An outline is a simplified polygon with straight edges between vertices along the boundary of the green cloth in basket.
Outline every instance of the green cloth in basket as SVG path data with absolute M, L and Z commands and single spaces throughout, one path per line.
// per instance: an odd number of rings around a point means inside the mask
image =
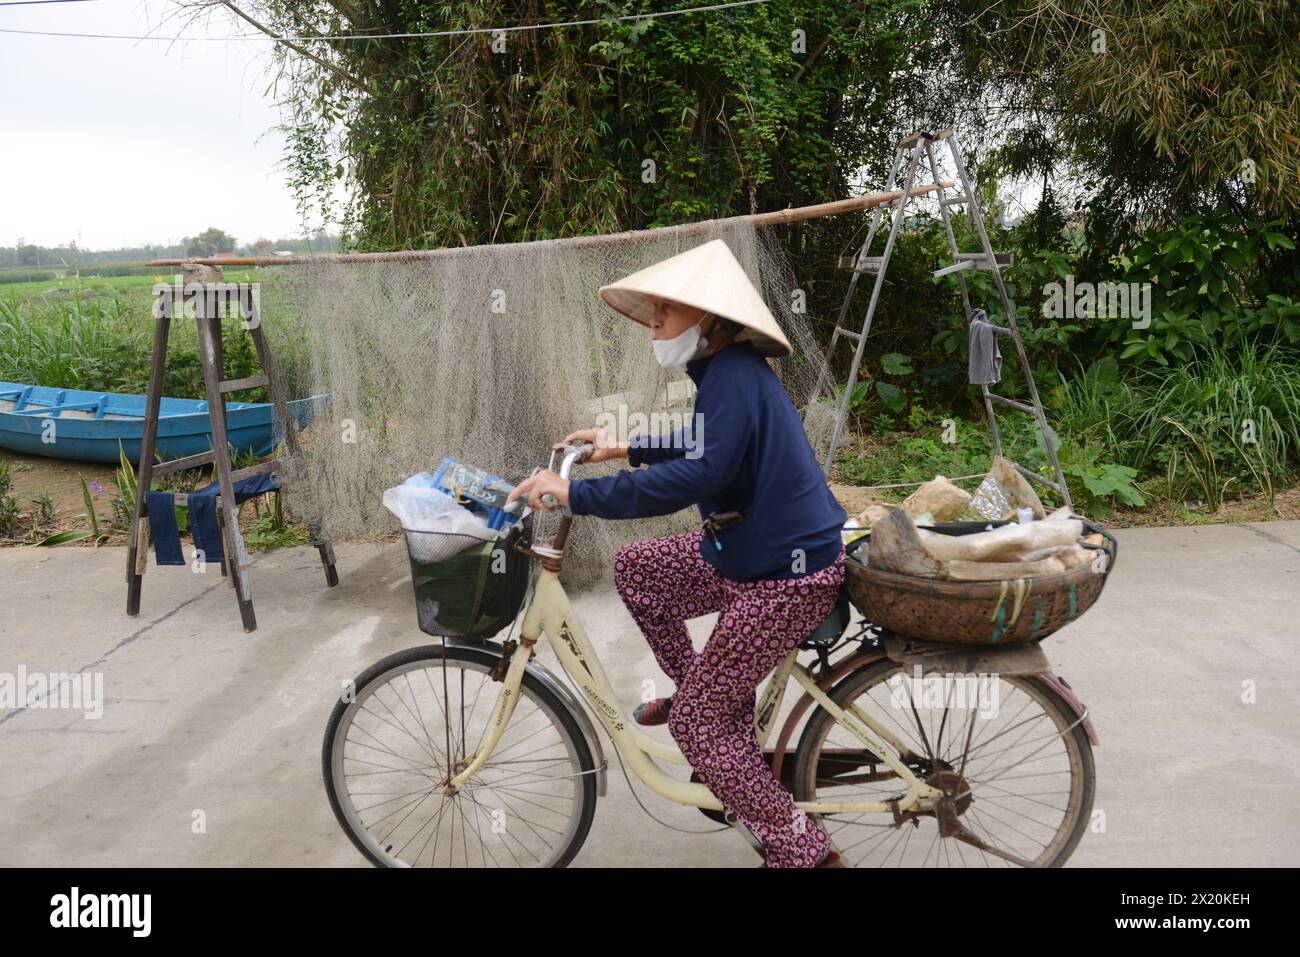
M 433 562 L 410 560 L 419 626 L 426 633 L 445 637 L 489 638 L 511 623 L 519 611 L 527 586 L 529 560 L 513 551 L 522 530 L 516 529 L 503 538 L 474 544 L 448 558 Z

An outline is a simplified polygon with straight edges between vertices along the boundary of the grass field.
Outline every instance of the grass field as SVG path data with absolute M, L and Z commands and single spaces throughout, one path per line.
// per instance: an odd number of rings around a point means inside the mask
M 0 284 L 0 381 L 99 391 L 138 393 L 146 391 L 154 327 L 152 286 L 175 281 L 175 274 L 162 268 L 140 275 L 46 279 Z M 204 397 L 195 323 L 175 320 L 171 328 L 164 395 L 185 398 Z M 260 372 L 251 338 L 238 323 L 225 324 L 226 373 L 230 379 Z M 232 268 L 225 273 L 226 282 L 266 282 L 265 271 Z M 265 389 L 241 396 L 246 401 L 266 401 Z
M 15 300 L 19 302 L 50 302 L 82 299 L 90 300 L 115 296 L 141 296 L 145 302 L 151 298 L 151 289 L 156 282 L 172 282 L 179 271 L 158 267 L 145 273 L 125 276 L 67 275 L 61 278 L 32 280 L 11 283 L 4 280 L 4 271 L 0 271 L 0 300 Z M 237 270 L 231 269 L 225 272 L 226 282 L 240 282 L 255 281 L 258 270 L 250 268 Z M 25 274 L 30 270 L 17 270 Z

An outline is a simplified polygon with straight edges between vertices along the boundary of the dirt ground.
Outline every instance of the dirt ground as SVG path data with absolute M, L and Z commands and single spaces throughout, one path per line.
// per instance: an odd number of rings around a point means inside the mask
M 105 464 L 71 461 L 23 454 L 0 448 L 0 461 L 9 464 L 13 488 L 11 492 L 18 500 L 22 512 L 17 539 L 0 539 L 0 547 L 32 544 L 58 532 L 90 528 L 82 486 L 82 477 L 91 491 L 91 497 L 101 532 L 109 536 L 99 544 L 120 545 L 127 543 L 127 534 L 110 526 L 113 515 L 112 502 L 117 495 L 116 468 Z M 32 534 L 31 517 L 37 509 L 32 500 L 43 492 L 48 493 L 54 501 L 56 511 L 53 521 L 41 525 Z M 246 531 L 251 525 L 255 514 L 251 501 L 241 504 L 240 527 Z M 93 539 L 87 538 L 58 547 L 96 547 Z
M 32 500 L 43 492 L 50 494 L 56 506 L 54 522 L 40 527 L 41 537 L 68 529 L 89 527 L 81 481 L 83 476 L 88 486 L 98 480 L 101 491 L 97 493 L 92 490 L 92 501 L 103 528 L 112 516 L 111 502 L 117 493 L 114 467 L 106 464 L 71 461 L 23 454 L 0 448 L 0 462 L 8 463 L 13 484 L 12 493 L 18 500 L 25 517 L 35 510 Z M 24 518 L 21 527 L 25 531 L 29 526 Z

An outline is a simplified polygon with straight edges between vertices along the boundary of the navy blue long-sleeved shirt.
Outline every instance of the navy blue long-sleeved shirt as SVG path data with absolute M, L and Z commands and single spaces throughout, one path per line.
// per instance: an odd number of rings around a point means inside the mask
M 701 544 L 702 556 L 733 581 L 794 578 L 824 569 L 838 556 L 846 514 L 830 492 L 792 401 L 762 355 L 748 342 L 742 341 L 687 364 L 686 370 L 697 386 L 694 414 L 683 428 L 666 436 L 635 436 L 629 442 L 629 464 L 649 469 L 626 469 L 612 476 L 571 480 L 568 505 L 573 514 L 615 519 L 668 515 L 696 503 L 703 518 L 714 512 L 741 511 L 744 520 L 716 533 L 721 551 L 707 533 Z

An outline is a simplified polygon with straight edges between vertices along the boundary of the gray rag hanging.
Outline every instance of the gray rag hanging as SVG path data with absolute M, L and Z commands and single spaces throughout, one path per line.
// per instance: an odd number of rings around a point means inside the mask
M 988 322 L 985 310 L 978 309 L 974 311 L 969 330 L 969 381 L 973 384 L 991 384 L 1000 381 L 1002 358 L 998 341 L 998 328 Z

